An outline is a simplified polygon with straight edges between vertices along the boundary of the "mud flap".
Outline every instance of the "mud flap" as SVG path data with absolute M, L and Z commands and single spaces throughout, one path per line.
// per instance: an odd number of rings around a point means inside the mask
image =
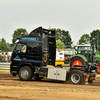
M 90 77 L 91 83 L 95 83 L 96 81 L 96 77 Z
M 84 79 L 85 84 L 94 83 L 96 82 L 96 76 L 97 74 L 95 72 L 93 76 L 91 73 L 89 74 L 90 73 L 86 74 L 88 73 L 83 73 Z
M 85 86 L 86 85 L 90 84 L 89 83 L 89 79 L 90 75 L 86 73 L 83 73 L 84 79 Z

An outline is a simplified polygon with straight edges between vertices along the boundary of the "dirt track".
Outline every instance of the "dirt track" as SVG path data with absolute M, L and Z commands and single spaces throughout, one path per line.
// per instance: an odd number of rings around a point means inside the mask
M 44 79 L 40 81 L 35 81 L 34 79 L 31 81 L 20 81 L 19 77 L 17 76 L 18 77 L 14 77 L 8 72 L 10 71 L 4 71 L 0 70 L 0 100 L 99 100 L 100 98 L 100 74 L 97 78 L 97 82 L 95 83 L 93 83 L 89 85 L 76 85 L 70 84 L 67 82 L 56 81 Z

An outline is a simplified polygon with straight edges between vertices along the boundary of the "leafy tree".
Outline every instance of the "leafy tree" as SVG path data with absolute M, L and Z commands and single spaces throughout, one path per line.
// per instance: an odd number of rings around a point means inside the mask
M 85 42 L 90 43 L 90 38 L 89 34 L 83 34 L 80 39 L 79 41 L 79 45 L 83 44 L 81 43 L 87 43 Z
M 12 46 L 14 46 L 17 39 L 17 38 L 21 36 L 21 34 L 25 34 L 26 31 L 27 33 L 26 29 L 20 28 L 19 28 L 15 30 L 12 36 L 13 37 L 12 42 Z
M 56 48 L 58 48 L 58 50 L 60 45 L 60 49 L 62 49 L 64 48 L 64 45 L 61 40 L 57 39 L 59 40 L 56 40 Z
M 71 35 L 70 37 L 69 31 L 62 30 L 61 33 L 61 40 L 64 44 L 65 48 L 71 48 L 72 40 Z
M 95 45 L 97 50 L 99 50 L 100 53 L 100 30 L 93 30 L 90 34 L 90 38 L 91 42 L 90 40 L 91 45 Z
M 10 49 L 7 44 L 4 38 L 3 37 L 0 41 L 0 50 L 3 51 L 9 51 Z
M 50 30 L 55 30 L 56 34 L 56 40 L 60 39 L 63 43 L 65 47 L 66 48 L 70 48 L 72 43 L 72 39 L 69 33 L 69 31 L 62 30 L 58 28 L 59 29 L 53 28 Z

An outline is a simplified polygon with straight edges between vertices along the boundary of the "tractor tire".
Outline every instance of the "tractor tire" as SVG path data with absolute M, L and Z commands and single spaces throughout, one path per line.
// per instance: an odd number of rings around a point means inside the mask
M 78 70 L 75 70 L 71 71 L 71 72 L 69 76 L 69 79 L 70 83 L 78 85 L 76 84 L 83 84 L 84 79 L 83 81 L 83 79 L 82 72 Z
M 31 80 L 33 75 L 32 74 L 32 69 L 28 66 L 24 66 L 19 69 L 19 74 L 18 72 L 19 78 L 23 81 L 27 81 Z
M 85 61 L 80 57 L 76 56 L 77 57 L 72 58 L 70 62 L 70 67 L 74 67 L 74 65 L 86 65 Z
M 97 73 L 98 74 L 100 74 L 100 63 L 99 61 L 97 68 L 98 66 Z

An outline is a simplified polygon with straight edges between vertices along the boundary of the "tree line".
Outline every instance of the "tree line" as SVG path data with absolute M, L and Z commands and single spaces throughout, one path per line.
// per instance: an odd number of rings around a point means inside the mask
M 77 44 L 81 45 L 82 44 L 87 42 L 88 44 L 93 45 L 96 47 L 97 52 L 100 52 L 100 30 L 98 28 L 97 30 L 93 30 L 90 34 L 83 34 L 80 38 Z
M 55 30 L 56 34 L 56 48 L 60 49 L 65 48 L 72 48 L 73 40 L 72 42 L 71 34 L 68 32 L 70 31 L 62 30 L 59 28 L 55 29 L 57 28 L 52 28 L 49 30 Z M 82 35 L 77 43 L 78 44 L 82 44 L 87 42 L 88 43 L 92 45 L 94 44 L 96 46 L 97 50 L 100 50 L 100 46 L 99 48 L 100 42 L 100 30 L 94 30 L 89 34 L 84 34 Z M 25 34 L 25 31 L 27 34 L 27 30 L 23 28 L 20 28 L 16 29 L 12 35 L 12 42 L 11 47 L 13 47 L 14 46 L 17 39 L 17 38 L 21 36 L 21 34 Z M 10 49 L 7 44 L 5 39 L 3 38 L 1 39 L 0 40 L 0 50 L 3 51 L 9 51 Z

